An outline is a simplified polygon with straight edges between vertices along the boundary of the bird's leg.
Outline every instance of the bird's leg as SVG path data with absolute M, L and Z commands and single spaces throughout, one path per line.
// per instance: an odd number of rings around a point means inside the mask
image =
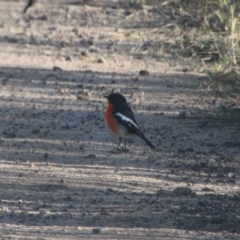
M 120 150 L 120 146 L 122 141 L 122 137 L 119 137 L 119 141 L 118 145 L 117 150 Z

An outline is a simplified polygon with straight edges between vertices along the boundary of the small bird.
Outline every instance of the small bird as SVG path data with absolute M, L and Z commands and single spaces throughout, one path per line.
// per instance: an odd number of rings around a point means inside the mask
M 127 102 L 125 97 L 121 94 L 112 92 L 109 96 L 103 96 L 108 99 L 108 106 L 106 111 L 105 114 L 106 121 L 108 125 L 112 132 L 118 136 L 119 136 L 119 141 L 118 145 L 117 150 L 120 150 L 120 146 L 122 142 L 122 141 L 124 137 L 125 147 L 123 150 L 127 151 L 126 150 L 126 137 L 129 136 L 136 136 L 136 135 L 143 139 L 147 144 L 149 146 L 154 149 L 155 149 L 154 145 L 146 138 L 139 125 L 136 121 L 133 113 Z

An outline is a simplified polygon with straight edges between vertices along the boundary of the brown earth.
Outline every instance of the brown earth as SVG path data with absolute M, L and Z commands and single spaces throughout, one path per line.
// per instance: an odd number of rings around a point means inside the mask
M 87 5 L 79 1 L 39 1 L 27 11 L 26 15 L 21 14 L 27 1 L 2 0 L 0 4 L 0 103 L 1 107 L 0 136 L 0 207 L 0 239 L 185 239 L 240 239 L 240 173 L 239 168 L 240 156 L 239 123 L 230 123 L 206 117 L 220 105 L 220 99 L 211 95 L 200 87 L 204 76 L 193 71 L 195 62 L 180 60 L 174 54 L 174 49 L 170 49 L 171 54 L 161 53 L 161 46 L 175 40 L 165 27 L 166 19 L 149 5 L 143 5 L 143 9 L 130 8 L 124 1 L 88 1 Z M 129 139 L 127 152 L 116 152 L 118 139 L 109 132 L 104 120 L 104 110 L 107 105 L 103 95 L 113 89 L 122 92 L 131 104 L 136 114 L 136 118 L 147 136 L 156 146 L 157 150 L 153 151 L 140 139 Z M 145 74 L 139 75 L 140 70 L 146 70 Z

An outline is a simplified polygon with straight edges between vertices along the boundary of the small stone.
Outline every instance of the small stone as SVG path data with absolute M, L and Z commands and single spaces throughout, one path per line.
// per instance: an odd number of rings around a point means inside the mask
M 70 56 L 68 56 L 64 59 L 67 61 L 72 61 L 72 57 Z
M 48 19 L 49 18 L 45 15 L 43 15 L 38 18 L 38 19 L 42 21 L 47 21 Z
M 194 148 L 190 147 L 189 147 L 184 150 L 187 152 L 194 152 Z
M 107 191 L 109 192 L 113 192 L 115 191 L 111 188 L 107 188 Z
M 91 91 L 88 91 L 86 94 L 88 98 L 89 96 L 89 99 L 92 95 Z
M 234 173 L 230 172 L 229 171 L 228 176 L 229 178 L 233 178 L 235 176 Z
M 93 230 L 92 228 L 92 233 L 95 234 L 100 234 L 100 229 L 98 228 L 94 228 Z
M 173 190 L 173 194 L 176 196 L 188 196 L 192 195 L 192 190 L 190 188 L 186 187 L 178 187 Z
M 58 92 L 62 94 L 64 94 L 66 92 L 65 89 L 59 89 Z
M 140 96 L 142 99 L 145 95 L 145 92 L 140 92 Z
M 40 132 L 40 130 L 38 129 L 33 129 L 32 132 L 32 134 L 39 134 Z
M 218 163 L 213 159 L 210 159 L 208 163 L 209 168 L 210 167 L 215 167 L 213 168 L 218 167 Z
M 101 58 L 100 57 L 97 61 L 97 63 L 104 63 L 103 59 Z
M 21 216 L 27 216 L 28 215 L 28 211 L 24 210 L 25 211 L 21 211 Z
M 123 195 L 123 198 L 127 200 L 131 200 L 133 198 L 128 197 L 127 195 Z
M 95 46 L 91 46 L 89 50 L 90 53 L 97 53 L 97 50 Z
M 18 39 L 17 38 L 5 37 L 6 40 L 10 43 L 17 43 L 18 41 Z
M 60 67 L 54 66 L 53 69 L 53 71 L 63 71 Z
M 212 191 L 212 189 L 208 187 L 205 187 L 201 189 L 203 190 L 201 191 L 210 192 Z
M 87 52 L 88 51 L 82 51 L 81 54 L 82 57 L 86 57 L 88 55 Z
M 50 156 L 48 155 L 50 154 L 46 153 L 42 156 L 46 159 Z
M 74 28 L 73 31 L 75 33 L 76 37 L 80 37 L 78 38 L 82 37 L 81 32 L 82 32 L 80 28 Z
M 84 47 L 88 47 L 89 45 L 88 46 L 88 41 L 86 39 L 82 39 L 81 41 L 80 39 L 80 44 L 84 46 Z
M 149 76 L 150 75 L 149 71 L 145 70 L 140 70 L 139 73 L 140 76 Z
M 90 154 L 86 156 L 84 157 L 86 158 L 96 158 L 96 155 L 94 154 Z
M 89 46 L 93 46 L 94 44 L 94 43 L 93 39 L 89 39 L 88 42 Z

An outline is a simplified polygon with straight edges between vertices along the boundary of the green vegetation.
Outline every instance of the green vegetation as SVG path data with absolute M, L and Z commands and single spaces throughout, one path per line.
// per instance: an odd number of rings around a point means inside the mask
M 207 79 L 205 83 L 206 87 L 216 93 L 225 94 L 235 98 L 239 97 L 240 87 L 240 75 L 239 71 L 240 59 L 240 2 L 237 0 L 176 0 L 174 1 L 168 0 L 166 1 L 158 1 L 159 5 L 159 11 L 163 13 L 162 8 L 169 9 L 168 14 L 164 13 L 168 19 L 172 28 L 179 31 L 179 35 L 181 52 L 181 57 L 186 58 L 195 57 L 201 59 L 203 65 L 206 73 Z
M 240 95 L 240 0 L 144 0 L 129 0 L 129 6 L 138 9 L 143 9 L 143 5 L 151 7 L 151 11 L 157 12 L 159 17 L 154 24 L 159 20 L 159 28 L 165 35 L 167 40 L 163 43 L 159 43 L 153 50 L 152 56 L 155 57 L 167 55 L 171 58 L 179 57 L 184 60 L 187 66 L 190 61 L 196 72 L 205 73 L 205 79 L 202 84 L 210 93 L 223 99 L 234 102 L 234 106 L 224 103 L 217 109 L 216 116 L 226 118 L 240 119 L 239 109 Z

